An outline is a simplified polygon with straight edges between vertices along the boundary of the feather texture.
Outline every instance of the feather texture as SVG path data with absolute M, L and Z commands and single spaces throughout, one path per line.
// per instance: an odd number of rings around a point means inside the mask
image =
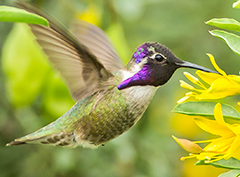
M 85 41 L 83 43 L 80 41 L 53 18 L 34 7 L 28 4 L 22 3 L 17 3 L 17 6 L 30 12 L 37 14 L 46 18 L 49 22 L 49 27 L 32 24 L 29 25 L 33 33 L 36 37 L 38 42 L 41 47 L 55 67 L 59 70 L 61 74 L 65 79 L 69 90 L 74 100 L 80 100 L 85 98 L 100 90 L 104 89 L 104 87 L 110 86 L 107 84 L 110 77 L 113 77 L 112 71 L 114 71 L 121 66 L 119 59 L 117 55 L 111 47 L 103 33 L 100 29 L 92 27 L 93 31 L 88 33 L 87 31 L 87 27 L 83 30 L 88 34 L 86 37 L 79 35 L 79 39 Z M 89 37 L 91 41 L 94 37 L 96 39 L 96 43 L 93 46 L 87 38 Z M 112 58 L 119 62 L 115 65 L 111 63 Z M 102 45 L 102 49 L 100 46 L 97 45 Z M 105 51 L 108 54 L 104 54 Z M 92 49 L 88 48 L 95 47 Z M 82 32 L 77 32 L 79 34 Z M 106 65 L 104 67 L 103 63 Z
M 108 38 L 102 30 L 96 26 L 87 22 L 80 20 L 76 20 L 72 25 L 72 32 L 83 45 L 88 46 L 89 50 L 94 54 L 105 67 L 108 71 L 114 72 L 122 68 L 121 60 L 113 48 Z

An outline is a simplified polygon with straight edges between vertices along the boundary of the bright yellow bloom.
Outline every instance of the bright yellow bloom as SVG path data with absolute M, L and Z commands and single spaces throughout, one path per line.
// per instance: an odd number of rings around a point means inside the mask
M 236 95 L 240 94 L 240 76 L 236 75 L 227 75 L 224 71 L 219 68 L 215 61 L 213 56 L 211 54 L 207 54 L 209 57 L 212 64 L 215 68 L 220 74 L 204 72 L 204 71 L 197 70 L 196 73 L 205 83 L 210 86 L 207 87 L 197 78 L 191 75 L 190 73 L 184 72 L 184 74 L 192 83 L 196 84 L 199 88 L 198 90 L 194 87 L 181 80 L 180 81 L 181 85 L 180 86 L 187 89 L 191 90 L 191 92 L 186 93 L 186 95 L 177 102 L 181 103 L 188 99 L 188 98 L 193 97 L 198 100 L 207 99 L 218 99 L 223 98 L 229 96 Z
M 100 10 L 99 9 L 94 3 L 90 3 L 87 9 L 82 12 L 78 14 L 78 18 L 84 21 L 86 21 L 97 26 L 99 26 L 99 25 L 101 21 L 101 15 L 102 15 Z
M 182 157 L 181 160 L 183 160 L 187 158 L 191 158 L 195 157 L 200 160 L 205 160 L 206 163 L 208 163 L 222 159 L 226 159 L 226 160 L 232 157 L 236 158 L 240 160 L 240 124 L 229 124 L 225 122 L 222 113 L 221 103 L 217 103 L 214 110 L 214 114 L 215 120 L 211 120 L 204 118 L 195 118 L 195 121 L 198 126 L 205 131 L 215 135 L 219 136 L 218 138 L 210 140 L 192 142 L 188 140 L 180 139 L 179 139 L 175 137 L 174 138 L 179 145 L 184 149 L 189 152 L 190 152 L 189 156 L 185 157 Z M 195 143 L 209 143 L 206 147 L 202 149 L 202 148 Z

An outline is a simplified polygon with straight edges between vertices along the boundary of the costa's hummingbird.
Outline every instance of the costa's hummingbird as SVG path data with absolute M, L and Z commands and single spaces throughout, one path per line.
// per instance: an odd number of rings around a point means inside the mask
M 60 24 L 40 10 L 28 4 L 22 3 L 18 3 L 18 7 L 45 17 L 49 22 L 50 26 L 48 27 L 32 24 L 29 25 L 39 44 L 50 60 L 66 80 L 68 88 L 73 98 L 78 100 L 74 106 L 63 115 L 55 121 L 33 133 L 17 139 L 7 144 L 7 146 L 18 145 L 28 143 L 48 144 L 58 146 L 75 147 L 80 146 L 93 148 L 104 144 L 120 135 L 136 124 L 146 110 L 158 87 L 166 83 L 171 77 L 175 70 L 181 67 L 192 68 L 202 70 L 208 72 L 215 72 L 198 65 L 178 59 L 167 47 L 156 42 L 147 42 L 138 47 L 125 67 L 122 67 L 120 59 L 113 49 L 103 31 L 97 27 L 84 21 L 79 21 L 74 24 L 73 34 L 68 31 Z

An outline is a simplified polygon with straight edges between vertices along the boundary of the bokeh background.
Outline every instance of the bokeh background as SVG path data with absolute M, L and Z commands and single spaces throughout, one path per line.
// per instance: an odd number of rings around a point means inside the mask
M 75 104 L 68 92 L 63 80 L 57 71 L 53 69 L 51 64 L 34 41 L 34 39 L 26 25 L 0 22 L 0 164 L 0 177 L 43 177 L 54 176 L 61 177 L 66 176 L 77 177 L 198 177 L 202 176 L 211 177 L 220 175 L 224 170 L 209 166 L 194 166 L 195 158 L 181 162 L 179 157 L 188 155 L 174 141 L 171 137 L 172 134 L 193 140 L 208 139 L 209 135 L 201 131 L 194 123 L 191 117 L 176 114 L 171 112 L 177 102 L 187 91 L 179 87 L 179 80 L 184 79 L 183 71 L 195 72 L 188 69 L 179 69 L 167 84 L 159 88 L 152 102 L 142 118 L 131 130 L 114 140 L 95 150 L 79 148 L 71 149 L 39 145 L 25 145 L 13 147 L 6 147 L 5 144 L 19 137 L 32 132 L 53 121 Z M 231 51 L 224 42 L 211 36 L 207 31 L 215 28 L 208 26 L 203 22 L 215 17 L 228 17 L 240 20 L 240 11 L 231 7 L 234 0 L 134 0 L 50 0 L 36 0 L 30 2 L 44 9 L 68 27 L 72 19 L 81 19 L 89 21 L 102 28 L 107 34 L 125 63 L 130 59 L 137 46 L 147 41 L 156 41 L 169 47 L 180 58 L 212 69 L 211 63 L 205 53 L 212 53 L 220 67 L 228 73 L 238 74 L 240 61 L 238 56 Z M 0 0 L 0 5 L 14 5 L 13 0 Z M 222 102 L 231 103 L 235 107 L 237 101 L 232 98 L 225 98 Z

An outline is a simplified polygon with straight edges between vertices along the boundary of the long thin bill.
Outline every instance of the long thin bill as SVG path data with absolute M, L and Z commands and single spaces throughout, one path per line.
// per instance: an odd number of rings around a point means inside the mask
M 206 72 L 217 73 L 219 72 L 215 71 L 214 71 L 199 65 L 185 61 L 182 61 L 182 63 L 177 63 L 176 62 L 177 66 L 182 67 L 191 68 L 204 71 Z

